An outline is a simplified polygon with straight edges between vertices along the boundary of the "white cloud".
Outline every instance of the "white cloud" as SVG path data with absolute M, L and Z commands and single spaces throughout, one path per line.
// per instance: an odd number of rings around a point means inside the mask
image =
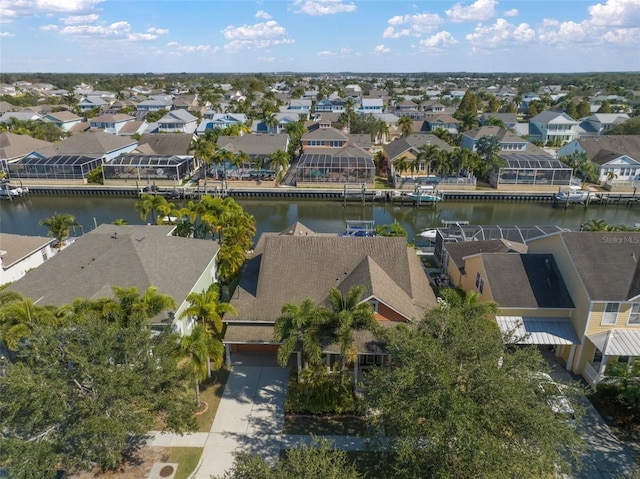
M 462 3 L 456 3 L 452 8 L 445 11 L 445 13 L 451 22 L 458 23 L 467 21 L 478 22 L 485 21 L 495 16 L 495 8 L 498 4 L 497 0 L 477 0 L 470 5 L 466 6 Z
M 99 19 L 99 15 L 95 14 L 90 14 L 86 15 L 69 16 L 61 19 L 62 23 L 68 25 L 81 24 L 92 23 Z
M 383 38 L 397 38 L 409 35 L 419 37 L 426 33 L 436 30 L 443 22 L 442 18 L 438 14 L 423 13 L 417 14 L 391 17 L 388 21 L 389 26 L 383 32 Z
M 590 24 L 600 26 L 632 26 L 640 24 L 640 0 L 608 0 L 603 4 L 599 3 L 588 8 L 588 11 L 591 16 Z
M 54 24 L 49 24 L 47 25 L 39 26 L 40 30 L 47 31 L 57 31 L 59 28 L 59 26 Z
M 378 45 L 374 48 L 374 53 L 381 54 L 386 54 L 391 52 L 391 49 L 387 47 L 386 47 L 382 44 Z
M 473 33 L 466 34 L 465 39 L 472 44 L 472 51 L 479 51 L 489 49 L 504 48 L 512 46 L 515 43 L 523 43 L 534 40 L 536 36 L 535 31 L 526 23 L 522 23 L 518 25 L 512 24 L 499 17 L 493 25 L 487 26 L 481 24 L 476 26 Z
M 152 34 L 162 35 L 167 34 L 169 33 L 169 29 L 165 29 L 153 27 L 151 27 L 147 29 L 148 34 L 149 33 L 154 33 Z
M 14 34 L 7 32 L 0 32 L 0 37 L 11 37 L 15 36 Z
M 275 63 L 277 60 L 277 58 L 272 56 L 268 57 L 258 57 L 257 60 L 262 62 L 271 63 Z
M 0 17 L 3 23 L 10 22 L 15 19 L 46 14 L 65 14 L 69 15 L 76 14 L 81 14 L 89 12 L 105 0 L 0 0 Z
M 428 38 L 423 39 L 419 43 L 421 50 L 428 51 L 441 51 L 448 47 L 450 47 L 459 43 L 451 33 L 446 31 L 441 31 Z
M 620 29 L 613 31 L 608 31 L 602 36 L 603 40 L 609 43 L 624 45 L 636 45 L 640 44 L 640 28 L 628 28 L 626 29 Z
M 259 18 L 268 20 L 272 18 L 268 13 L 262 10 L 259 10 L 255 15 L 256 18 Z
M 352 49 L 348 47 L 343 47 L 335 51 L 325 50 L 321 51 L 317 53 L 318 56 L 327 57 L 339 58 L 343 58 L 348 56 L 352 53 Z
M 516 9 L 512 9 L 505 11 L 503 15 L 506 17 L 514 17 L 519 15 L 519 11 Z
M 294 43 L 294 40 L 287 38 L 286 29 L 273 20 L 259 23 L 252 25 L 243 25 L 238 27 L 230 26 L 226 27 L 222 32 L 225 38 L 229 41 L 224 47 L 231 50 L 237 50 L 255 48 L 266 48 L 282 44 Z
M 207 44 L 193 45 L 183 45 L 175 41 L 170 41 L 165 45 L 170 48 L 170 53 L 215 53 L 219 51 L 219 47 L 213 47 Z
M 73 37 L 86 38 L 96 38 L 122 40 L 137 42 L 138 41 L 152 41 L 157 39 L 158 35 L 154 33 L 137 33 L 131 31 L 131 25 L 125 21 L 121 21 L 106 25 L 84 25 L 66 26 L 59 30 L 61 35 L 68 35 Z
M 354 3 L 343 3 L 343 0 L 295 0 L 293 5 L 295 13 L 302 13 L 313 16 L 317 16 L 352 12 L 356 11 L 357 7 Z

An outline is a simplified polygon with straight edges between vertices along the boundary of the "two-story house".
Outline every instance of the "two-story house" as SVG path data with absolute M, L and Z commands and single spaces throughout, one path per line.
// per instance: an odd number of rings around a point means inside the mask
M 246 114 L 240 113 L 219 113 L 214 110 L 208 110 L 203 114 L 203 119 L 199 124 L 196 130 L 196 134 L 201 135 L 207 130 L 219 129 L 223 130 L 228 127 L 238 125 L 242 125 L 246 123 L 248 118 L 247 118 Z
M 16 281 L 24 276 L 30 270 L 39 266 L 54 255 L 56 251 L 51 247 L 55 239 L 50 237 L 44 237 L 30 236 L 0 233 L 0 285 L 4 285 Z
M 578 122 L 565 113 L 560 111 L 545 110 L 529 120 L 529 136 L 530 140 L 539 140 L 545 143 L 554 143 L 558 142 L 564 144 L 573 141 L 579 137 Z
M 563 232 L 535 239 L 528 243 L 530 253 L 552 254 L 574 304 L 571 321 L 581 343 L 573 346 L 559 346 L 557 354 L 567 363 L 567 368 L 582 376 L 592 385 L 597 384 L 606 374 L 607 364 L 617 361 L 629 364 L 640 355 L 640 232 Z
M 173 133 L 177 132 L 182 133 L 193 133 L 196 131 L 198 124 L 197 125 L 198 118 L 193 115 L 186 110 L 182 109 L 169 111 L 168 113 L 158 120 L 159 132 Z
M 369 114 L 382 113 L 384 109 L 383 101 L 382 98 L 373 98 L 363 97 L 361 101 L 361 105 L 357 112 L 364 114 Z
M 65 131 L 69 131 L 76 125 L 80 123 L 83 119 L 72 112 L 68 111 L 60 111 L 58 112 L 53 112 L 49 113 L 44 116 L 44 121 L 50 122 L 55 124 L 59 128 Z
M 640 135 L 605 135 L 595 138 L 580 138 L 571 142 L 558 150 L 558 158 L 576 153 L 586 153 L 588 159 L 596 164 L 598 168 L 598 181 L 606 186 L 621 188 L 630 188 L 637 187 L 640 180 Z
M 589 137 L 598 137 L 603 134 L 605 134 L 615 125 L 626 122 L 629 118 L 628 114 L 624 113 L 595 113 L 585 118 L 581 119 L 579 125 L 580 133 L 580 138 Z

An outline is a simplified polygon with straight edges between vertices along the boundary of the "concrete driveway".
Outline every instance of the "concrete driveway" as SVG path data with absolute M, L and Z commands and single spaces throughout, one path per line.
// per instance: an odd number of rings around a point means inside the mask
M 232 466 L 235 452 L 259 453 L 271 463 L 279 457 L 284 419 L 284 406 L 289 372 L 289 368 L 281 368 L 267 358 L 250 357 L 238 357 L 232 368 L 222 398 L 204 448 L 200 463 L 191 477 L 195 479 L 208 479 L 222 475 Z

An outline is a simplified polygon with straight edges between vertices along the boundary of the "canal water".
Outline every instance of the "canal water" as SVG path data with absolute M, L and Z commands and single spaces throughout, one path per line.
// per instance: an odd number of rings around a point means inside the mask
M 623 204 L 591 205 L 587 208 L 577 205 L 566 208 L 553 208 L 551 204 L 530 202 L 448 201 L 438 204 L 436 208 L 425 205 L 417 208 L 409 205 L 402 206 L 382 202 L 363 205 L 358 202 L 343 204 L 340 200 L 288 199 L 237 199 L 246 210 L 255 217 L 258 235 L 266 231 L 280 231 L 296 221 L 300 221 L 317 232 L 345 232 L 345 220 L 373 220 L 377 224 L 388 224 L 396 221 L 406 228 L 410 241 L 420 230 L 440 226 L 442 221 L 467 221 L 471 224 L 490 225 L 554 225 L 574 229 L 591 219 L 600 219 L 612 225 L 640 223 L 640 208 L 636 206 L 629 208 Z M 30 235 L 46 235 L 47 229 L 38 225 L 41 220 L 56 213 L 68 213 L 74 215 L 81 226 L 74 231 L 77 236 L 103 223 L 110 223 L 119 218 L 125 219 L 129 224 L 144 224 L 134 206 L 137 199 L 114 197 L 42 196 L 33 195 L 12 201 L 0 200 L 0 232 Z

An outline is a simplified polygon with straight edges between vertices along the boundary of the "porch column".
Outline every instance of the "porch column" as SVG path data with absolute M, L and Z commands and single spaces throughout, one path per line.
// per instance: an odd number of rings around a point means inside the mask
M 358 380 L 358 372 L 359 356 L 358 356 L 354 364 L 354 385 L 357 386 Z
M 297 360 L 298 378 L 302 369 L 302 363 L 301 352 L 299 351 L 297 352 L 296 353 Z
M 603 354 L 602 360 L 599 367 L 598 374 L 597 379 L 596 377 L 596 382 L 601 382 L 599 381 L 603 378 L 606 367 L 608 356 L 607 356 Z
M 570 350 L 566 366 L 566 370 L 570 371 L 572 370 L 574 357 L 576 348 L 576 344 L 572 344 Z
M 227 365 L 229 365 L 231 364 L 230 351 L 230 346 L 227 342 L 224 347 L 225 347 L 225 360 Z
M 328 373 L 331 369 L 331 353 L 327 353 L 326 356 L 326 367 Z

